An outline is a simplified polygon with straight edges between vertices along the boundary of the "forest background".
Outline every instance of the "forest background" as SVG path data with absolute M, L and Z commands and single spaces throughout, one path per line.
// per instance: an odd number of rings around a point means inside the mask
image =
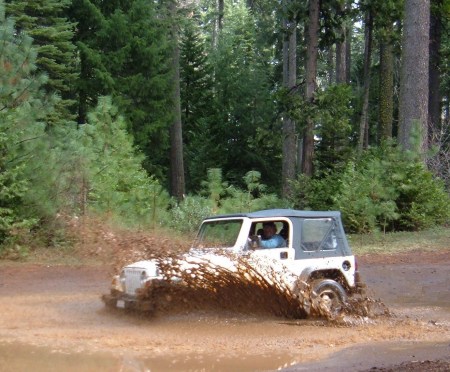
M 195 231 L 202 218 L 215 213 L 245 212 L 264 208 L 341 209 L 347 230 L 357 232 L 417 230 L 449 224 L 450 158 L 450 77 L 449 0 L 195 0 L 191 1 L 173 0 L 0 0 L 0 253 L 6 255 L 30 242 L 56 247 L 66 241 L 66 227 L 77 218 L 91 216 L 142 229 L 169 228 L 183 233 Z

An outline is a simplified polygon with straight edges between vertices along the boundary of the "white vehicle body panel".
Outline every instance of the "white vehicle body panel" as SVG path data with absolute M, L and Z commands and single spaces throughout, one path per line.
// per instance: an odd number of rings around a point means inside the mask
M 307 281 L 312 273 L 323 273 L 324 278 L 338 274 L 342 276 L 348 289 L 356 287 L 355 278 L 356 261 L 348 246 L 338 212 L 305 212 L 285 210 L 273 210 L 275 217 L 270 215 L 262 216 L 264 211 L 249 214 L 226 216 L 206 219 L 202 225 L 219 225 L 229 221 L 241 226 L 233 245 L 216 248 L 210 248 L 203 246 L 209 241 L 203 240 L 201 228 L 194 248 L 180 258 L 177 264 L 180 270 L 188 272 L 202 264 L 208 263 L 207 267 L 213 268 L 218 267 L 236 271 L 238 262 L 223 252 L 245 257 L 255 270 L 270 270 L 273 278 L 277 276 L 292 289 L 299 280 Z M 115 290 L 123 293 L 128 299 L 136 297 L 136 291 L 153 281 L 171 277 L 171 273 L 163 274 L 158 266 L 158 260 L 148 260 L 134 263 L 124 267 L 120 276 L 116 277 Z M 288 246 L 280 248 L 251 249 L 249 243 L 249 232 L 255 231 L 255 226 L 272 219 L 289 231 L 285 237 Z M 324 226 L 330 225 L 329 231 L 324 235 L 323 239 L 316 242 L 319 247 L 324 244 L 325 239 L 329 239 L 328 247 L 322 250 L 305 248 L 301 243 L 300 237 L 304 221 L 314 221 L 314 219 L 325 221 Z

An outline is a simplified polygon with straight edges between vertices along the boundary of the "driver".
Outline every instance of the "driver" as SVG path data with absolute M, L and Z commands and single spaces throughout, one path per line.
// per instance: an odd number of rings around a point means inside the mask
M 263 222 L 263 232 L 262 239 L 260 243 L 260 248 L 278 248 L 286 246 L 286 241 L 281 235 L 277 234 L 277 230 L 276 226 L 274 222 Z

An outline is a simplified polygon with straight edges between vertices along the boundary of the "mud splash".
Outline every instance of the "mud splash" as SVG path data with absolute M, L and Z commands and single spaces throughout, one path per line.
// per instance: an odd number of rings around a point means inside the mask
M 323 318 L 338 324 L 353 325 L 368 323 L 376 317 L 391 315 L 385 305 L 379 301 L 360 295 L 349 299 L 338 313 L 333 313 L 314 292 L 308 283 L 297 280 L 293 286 L 288 284 L 287 278 L 291 275 L 286 267 L 277 262 L 269 263 L 265 261 L 256 262 L 250 257 L 220 251 L 220 256 L 231 265 L 219 265 L 211 260 L 205 259 L 198 260 L 186 266 L 186 256 L 178 254 L 160 255 L 152 254 L 151 258 L 157 261 L 160 268 L 164 274 L 164 280 L 148 285 L 140 294 L 140 299 L 155 303 L 155 315 L 179 313 L 198 310 L 225 311 L 246 314 L 281 317 L 289 319 Z

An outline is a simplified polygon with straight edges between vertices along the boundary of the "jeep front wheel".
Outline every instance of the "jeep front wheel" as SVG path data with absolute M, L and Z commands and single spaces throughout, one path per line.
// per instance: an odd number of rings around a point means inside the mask
M 341 313 L 347 302 L 347 295 L 345 290 L 342 285 L 335 281 L 330 279 L 322 279 L 320 280 L 316 280 L 311 283 L 311 290 L 312 308 L 321 315 L 324 315 L 329 318 L 334 318 Z

